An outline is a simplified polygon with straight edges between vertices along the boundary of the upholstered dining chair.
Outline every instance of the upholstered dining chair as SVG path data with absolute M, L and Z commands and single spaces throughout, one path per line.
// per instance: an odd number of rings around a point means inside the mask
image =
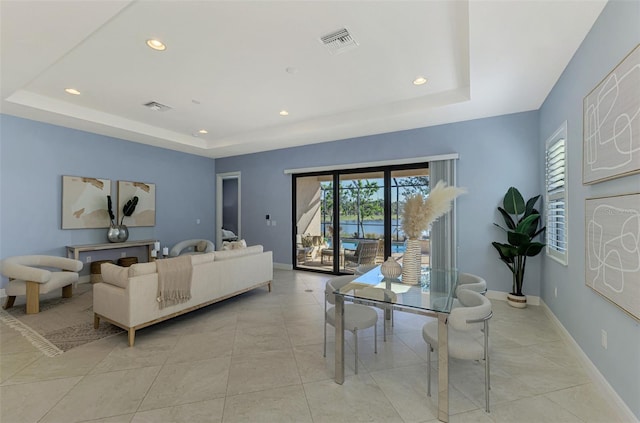
M 463 360 L 485 360 L 485 391 L 486 411 L 489 412 L 490 369 L 489 364 L 489 329 L 488 322 L 492 315 L 492 307 L 490 301 L 484 296 L 474 291 L 462 289 L 458 293 L 461 306 L 452 310 L 448 318 L 448 348 L 449 356 L 455 358 Z M 423 326 L 423 338 L 427 344 L 427 360 L 428 364 L 427 371 L 427 395 L 431 396 L 431 353 L 438 344 L 438 321 L 432 321 Z
M 369 287 L 357 290 L 358 296 L 368 298 L 379 301 L 383 301 L 386 303 L 376 303 L 375 307 L 379 308 L 385 311 L 389 311 L 390 315 L 391 326 L 393 327 L 393 307 L 388 303 L 393 303 L 397 302 L 397 294 L 389 289 L 373 287 Z M 386 342 L 386 319 L 383 323 L 383 341 Z
M 353 332 L 355 340 L 355 374 L 358 374 L 358 331 L 374 326 L 374 352 L 377 353 L 377 327 L 378 313 L 372 308 L 368 306 L 357 304 L 344 304 L 344 330 Z M 324 349 L 323 356 L 326 357 L 327 334 L 327 323 L 335 328 L 335 306 L 327 308 L 328 304 L 335 304 L 335 291 L 343 287 L 354 280 L 354 275 L 348 275 L 344 276 L 338 276 L 328 280 L 325 287 L 325 313 L 324 336 Z
M 13 307 L 16 296 L 26 295 L 26 314 L 35 314 L 39 312 L 39 295 L 47 293 L 55 289 L 62 288 L 62 296 L 68 298 L 72 296 L 73 284 L 77 283 L 79 278 L 78 272 L 83 268 L 83 262 L 76 260 L 62 257 L 42 255 L 13 256 L 0 261 L 0 273 L 9 279 L 6 289 L 7 298 L 4 308 L 7 309 Z M 49 269 L 60 269 L 63 271 L 47 270 Z
M 473 274 L 467 273 L 460 273 L 458 276 L 458 288 L 472 290 L 479 293 L 484 295 L 487 290 L 487 284 L 485 280 L 481 277 Z
M 458 285 L 457 285 L 452 306 L 452 308 L 457 308 L 461 306 L 458 297 L 458 291 L 465 289 L 480 293 L 480 294 L 485 295 L 487 290 L 487 284 L 485 280 L 481 277 L 473 274 L 467 273 L 460 273 L 458 276 Z

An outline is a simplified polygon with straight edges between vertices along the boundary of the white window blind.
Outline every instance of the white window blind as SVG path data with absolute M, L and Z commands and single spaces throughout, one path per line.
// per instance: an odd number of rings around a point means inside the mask
M 567 204 L 566 153 L 566 121 L 546 143 L 545 191 L 546 195 L 545 201 L 546 229 L 546 251 L 547 255 L 566 265 L 567 261 Z

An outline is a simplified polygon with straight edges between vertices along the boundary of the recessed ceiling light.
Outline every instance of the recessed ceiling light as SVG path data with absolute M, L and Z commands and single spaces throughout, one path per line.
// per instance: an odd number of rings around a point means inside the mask
M 286 110 L 282 110 L 278 113 L 282 116 L 288 116 L 289 114 L 290 113 Z
M 81 94 L 80 91 L 77 90 L 73 88 L 66 88 L 65 91 L 66 92 L 69 94 L 75 95 L 79 95 Z
M 147 45 L 154 50 L 163 51 L 166 49 L 166 45 L 160 41 L 156 39 L 150 39 L 146 41 Z
M 427 79 L 423 77 L 417 77 L 417 78 L 413 80 L 413 84 L 416 85 L 422 85 L 426 83 L 427 81 Z
M 208 134 L 208 131 L 205 129 L 200 129 L 198 132 L 198 133 L 203 134 Z

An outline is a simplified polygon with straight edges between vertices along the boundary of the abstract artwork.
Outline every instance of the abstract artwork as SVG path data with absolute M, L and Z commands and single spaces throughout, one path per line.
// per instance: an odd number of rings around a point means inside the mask
M 117 214 L 118 223 L 122 222 L 125 225 L 129 227 L 155 226 L 156 197 L 156 191 L 155 184 L 139 182 L 118 181 L 118 199 Z M 123 208 L 126 203 L 134 197 L 138 197 L 138 202 L 132 215 L 130 216 L 123 216 Z
M 87 177 L 67 176 L 62 176 L 62 229 L 106 228 L 110 226 L 110 221 L 107 209 L 107 196 L 111 194 L 111 181 L 107 179 L 100 179 Z
M 640 193 L 608 197 L 587 199 L 585 207 L 586 238 L 586 284 L 635 318 L 640 320 Z
M 591 184 L 635 173 L 640 172 L 640 44 L 623 59 L 621 63 L 584 98 L 583 105 L 583 184 Z

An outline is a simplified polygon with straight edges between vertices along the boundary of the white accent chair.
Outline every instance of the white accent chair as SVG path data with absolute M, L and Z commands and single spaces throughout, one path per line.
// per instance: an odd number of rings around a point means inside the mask
M 473 274 L 467 273 L 460 273 L 458 276 L 458 288 L 471 290 L 479 293 L 483 295 L 487 292 L 487 284 L 485 280 L 481 277 Z
M 393 308 L 389 303 L 397 303 L 397 294 L 390 289 L 371 287 L 367 287 L 357 291 L 358 296 L 368 298 L 379 301 L 383 301 L 386 303 L 376 303 L 375 307 L 382 309 L 385 313 L 385 320 L 383 326 L 383 341 L 386 342 L 386 312 L 389 311 L 391 324 L 392 328 L 394 324 L 393 315 Z
M 485 360 L 485 391 L 486 411 L 489 412 L 490 371 L 489 366 L 489 346 L 488 342 L 489 332 L 488 320 L 492 317 L 492 307 L 490 301 L 484 296 L 476 292 L 465 289 L 458 291 L 458 299 L 461 306 L 452 310 L 448 318 L 448 348 L 449 356 L 455 358 L 463 360 Z M 431 396 L 431 351 L 438 346 L 438 321 L 432 321 L 423 326 L 423 338 L 427 344 L 427 359 L 428 365 L 427 376 L 428 380 L 427 395 Z
M 485 280 L 481 277 L 473 274 L 467 273 L 460 273 L 458 276 L 458 285 L 455 292 L 452 308 L 460 307 L 460 303 L 458 299 L 458 291 L 465 289 L 480 293 L 480 294 L 485 295 L 487 291 L 487 284 Z
M 169 254 L 170 257 L 176 257 L 182 254 L 208 253 L 215 251 L 215 245 L 210 240 L 202 239 L 191 239 L 189 240 L 181 241 L 173 246 L 170 251 Z
M 62 257 L 41 255 L 31 255 L 27 256 L 17 256 L 4 259 L 0 264 L 0 273 L 9 279 L 6 289 L 7 298 L 4 308 L 7 309 L 13 307 L 17 295 L 26 295 L 26 314 L 35 314 L 39 312 L 39 295 L 47 293 L 55 289 L 62 288 L 62 297 L 67 298 L 72 296 L 73 284 L 77 283 L 79 277 L 78 272 L 83 268 L 83 262 L 76 260 Z M 41 268 L 50 268 L 61 269 L 64 271 L 54 271 Z
M 358 331 L 370 327 L 374 327 L 374 352 L 377 353 L 377 327 L 378 313 L 372 308 L 368 306 L 357 304 L 344 304 L 344 329 L 353 333 L 355 340 L 355 374 L 358 374 Z M 354 280 L 355 276 L 351 275 L 345 276 L 338 276 L 328 280 L 325 287 L 325 313 L 324 336 L 324 349 L 323 356 L 326 357 L 327 334 L 327 323 L 335 328 L 335 307 L 333 306 L 327 309 L 327 304 L 335 304 L 335 291 L 341 288 Z

